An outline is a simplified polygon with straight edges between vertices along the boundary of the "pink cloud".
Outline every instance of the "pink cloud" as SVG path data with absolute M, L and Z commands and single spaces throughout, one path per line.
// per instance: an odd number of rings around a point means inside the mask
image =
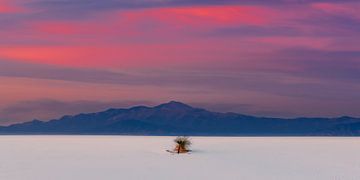
M 289 48 L 306 48 L 311 49 L 328 50 L 333 39 L 326 37 L 289 37 L 275 36 L 271 36 L 273 37 L 254 38 L 254 41 L 256 41 L 260 43 L 264 43 L 269 45 L 273 47 L 274 48 L 283 49 L 284 47 Z
M 244 39 L 239 43 L 241 39 L 226 40 L 214 39 L 205 41 L 195 40 L 172 44 L 166 43 L 153 43 L 150 45 L 146 43 L 128 44 L 117 44 L 101 43 L 90 45 L 67 45 L 59 46 L 35 45 L 22 46 L 0 47 L 0 57 L 20 61 L 33 62 L 47 64 L 51 64 L 75 67 L 110 68 L 114 68 L 125 69 L 123 68 L 151 69 L 171 67 L 184 67 L 188 68 L 195 67 L 200 67 L 205 68 L 209 66 L 213 63 L 217 63 L 221 61 L 226 64 L 236 61 L 244 62 L 241 65 L 242 68 L 252 67 L 254 63 L 247 64 L 251 61 L 244 61 L 258 45 L 249 41 L 243 45 Z M 256 50 L 257 54 L 264 52 Z M 241 55 L 240 60 L 238 57 Z
M 81 33 L 81 29 L 75 25 L 68 22 L 35 22 L 33 25 L 34 29 L 38 31 L 43 33 L 54 34 L 69 35 Z
M 307 14 L 298 13 L 304 6 L 289 10 L 282 10 L 273 7 L 251 6 L 202 6 L 198 7 L 162 8 L 141 9 L 112 12 L 100 14 L 93 18 L 80 21 L 76 20 L 34 20 L 26 22 L 28 26 L 27 33 L 16 32 L 14 37 L 24 34 L 28 37 L 49 41 L 50 46 L 45 44 L 39 45 L 34 44 L 26 45 L 0 46 L 0 57 L 5 59 L 67 66 L 124 69 L 128 68 L 149 69 L 173 67 L 191 68 L 208 67 L 216 63 L 216 67 L 232 68 L 246 70 L 271 69 L 292 69 L 293 67 L 280 66 L 274 63 L 262 60 L 267 53 L 290 48 L 304 48 L 322 50 L 340 50 L 345 49 L 344 43 L 339 46 L 334 46 L 338 41 L 333 37 L 296 36 L 280 35 L 269 35 L 258 37 L 250 36 L 210 37 L 192 36 L 184 32 L 204 32 L 223 27 L 237 27 L 243 25 L 248 25 L 260 28 L 275 26 L 282 23 L 305 30 L 312 31 L 307 25 L 299 24 L 293 18 L 308 18 Z M 314 10 L 305 9 L 310 13 Z M 8 35 L 13 32 L 7 32 Z
M 25 10 L 25 8 L 14 4 L 12 1 L 8 0 L 0 0 L 0 13 L 11 13 L 24 12 Z
M 172 31 L 180 31 L 186 29 L 190 31 L 195 28 L 207 31 L 216 28 L 244 25 L 259 26 L 266 26 L 273 22 L 278 17 L 277 13 L 269 8 L 253 6 L 225 6 L 209 7 L 205 6 L 203 7 L 162 8 L 157 8 L 119 11 L 113 14 L 112 12 L 100 14 L 97 17 L 90 20 L 77 21 L 61 20 L 27 22 L 30 29 L 41 34 L 70 36 L 71 35 L 89 35 L 97 37 L 113 35 L 117 37 L 127 37 L 152 36 L 154 35 L 164 37 Z M 142 29 L 146 26 L 146 30 Z
M 360 7 L 360 3 L 358 2 L 356 3 L 340 3 L 342 4 L 336 3 L 316 3 L 312 4 L 312 7 L 315 9 L 322 11 L 326 13 L 337 15 L 348 16 L 355 18 L 360 19 L 360 13 L 359 11 Z
M 24 46 L 2 47 L 0 51 L 0 57 L 8 59 L 12 59 L 30 62 L 34 62 L 48 64 L 54 64 L 68 66 L 86 66 L 90 67 L 97 66 L 107 66 L 109 61 L 115 58 L 114 55 L 121 61 L 122 58 L 127 58 L 129 53 L 124 50 L 109 47 L 85 46 L 72 46 L 68 45 L 66 46 Z
M 185 26 L 220 26 L 243 25 L 266 25 L 271 23 L 276 15 L 274 11 L 269 8 L 254 6 L 215 6 L 217 7 L 209 6 L 204 6 L 202 7 L 192 7 L 160 8 L 150 9 L 131 11 L 124 11 L 120 12 L 120 16 L 124 18 L 129 22 L 151 20 L 159 21 L 166 24 L 178 26 L 180 27 Z
M 71 45 L 63 46 L 24 46 L 2 47 L 0 49 L 0 57 L 7 59 L 11 59 L 23 61 L 50 64 L 79 67 L 106 67 L 129 68 L 134 68 L 157 67 L 160 63 L 164 66 L 168 64 L 173 64 L 184 56 L 178 56 L 183 50 L 176 51 L 176 47 L 181 47 L 179 46 L 152 45 L 151 47 L 144 45 L 115 45 L 104 44 L 100 45 L 94 45 L 90 46 L 86 45 L 70 46 Z

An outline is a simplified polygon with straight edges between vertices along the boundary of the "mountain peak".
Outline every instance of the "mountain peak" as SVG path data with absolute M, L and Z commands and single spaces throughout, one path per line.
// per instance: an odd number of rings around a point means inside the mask
M 175 101 L 170 101 L 170 102 L 156 106 L 155 108 L 164 108 L 179 109 L 192 109 L 192 107 L 188 105 L 181 102 Z
M 332 118 L 301 118 L 290 119 L 258 117 L 249 116 L 232 113 L 215 113 L 198 108 L 194 108 L 186 104 L 175 101 L 170 102 L 153 107 L 149 107 L 139 106 L 128 109 L 115 109 L 97 113 L 81 114 L 44 122 L 36 120 L 20 124 L 15 124 L 5 127 L 0 127 L 0 134 L 96 134 L 149 135 L 218 135 L 235 136 L 239 135 L 260 136 L 312 136 L 360 136 L 360 119 L 348 117 Z

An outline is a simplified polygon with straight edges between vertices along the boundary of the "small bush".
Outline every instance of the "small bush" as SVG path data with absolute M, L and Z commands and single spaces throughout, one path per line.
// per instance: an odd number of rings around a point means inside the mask
M 189 138 L 184 136 L 180 136 L 178 137 L 173 141 L 177 144 L 176 145 L 175 151 L 177 151 L 177 153 L 184 153 L 189 152 L 189 148 L 191 145 L 192 144 Z

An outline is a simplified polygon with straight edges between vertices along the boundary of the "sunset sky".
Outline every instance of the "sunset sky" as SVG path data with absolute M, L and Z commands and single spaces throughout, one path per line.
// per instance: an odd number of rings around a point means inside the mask
M 0 124 L 8 124 L 36 119 L 46 120 L 68 114 L 98 111 L 113 107 L 128 107 L 134 105 L 153 105 L 175 100 L 216 111 L 225 112 L 229 111 L 253 115 L 279 117 L 320 116 L 330 117 L 346 115 L 360 117 L 360 2 L 356 0 L 103 0 L 0 0 Z

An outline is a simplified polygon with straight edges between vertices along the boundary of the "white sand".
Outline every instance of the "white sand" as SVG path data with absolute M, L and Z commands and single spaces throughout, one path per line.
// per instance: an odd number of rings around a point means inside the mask
M 116 136 L 0 136 L 0 180 L 130 180 L 134 179 L 141 180 L 145 179 L 164 180 L 184 180 L 188 179 L 201 180 L 242 180 L 360 180 L 360 138 L 217 138 L 192 138 L 194 152 L 189 155 L 172 155 L 164 151 L 171 148 L 173 137 L 138 137 Z

